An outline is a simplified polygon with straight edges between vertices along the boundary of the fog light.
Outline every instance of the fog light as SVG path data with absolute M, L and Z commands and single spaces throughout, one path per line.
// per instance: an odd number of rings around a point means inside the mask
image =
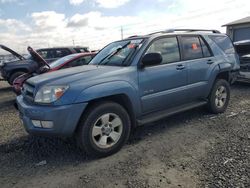
M 34 127 L 38 127 L 41 128 L 42 126 L 41 127 L 41 122 L 37 120 L 32 120 L 32 122 L 34 126 Z
M 42 127 L 44 128 L 48 128 L 49 129 L 53 128 L 53 122 L 51 121 L 41 121 Z

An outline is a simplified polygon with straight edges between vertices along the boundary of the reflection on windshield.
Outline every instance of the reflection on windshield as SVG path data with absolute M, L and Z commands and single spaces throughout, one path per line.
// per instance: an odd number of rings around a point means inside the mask
M 60 65 L 73 58 L 79 55 L 77 54 L 72 54 L 74 55 L 69 55 L 59 59 L 51 63 L 50 66 L 52 68 L 54 68 Z
M 127 40 L 115 42 L 110 44 L 100 51 L 92 60 L 89 64 L 96 65 L 100 65 L 119 66 L 123 66 L 128 57 L 137 49 L 140 48 L 141 45 L 140 45 L 143 41 L 143 39 L 138 39 L 134 40 Z

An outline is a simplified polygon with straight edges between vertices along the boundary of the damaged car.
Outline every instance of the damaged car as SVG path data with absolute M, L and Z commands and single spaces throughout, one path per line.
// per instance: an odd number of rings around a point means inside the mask
M 10 61 L 0 63 L 0 70 L 2 78 L 7 81 L 11 85 L 13 85 L 13 81 L 19 76 L 30 72 L 30 70 L 33 70 L 34 66 L 36 66 L 37 61 L 36 57 L 34 58 L 31 54 L 26 57 L 25 57 L 19 54 L 13 50 L 3 45 L 0 45 L 0 49 L 7 51 L 15 57 L 16 58 Z M 72 54 L 85 52 L 89 52 L 88 48 L 86 47 L 66 47 L 62 48 L 52 48 L 40 49 L 36 50 L 37 54 L 41 57 L 37 59 L 43 58 L 41 59 L 45 60 L 48 64 L 58 59 L 66 56 Z
M 28 79 L 34 76 L 48 72 L 51 72 L 63 69 L 74 67 L 78 66 L 87 65 L 90 61 L 96 54 L 91 52 L 88 53 L 84 52 L 86 53 L 81 53 L 73 54 L 63 57 L 49 64 L 44 60 L 42 60 L 43 64 L 39 64 L 40 67 L 33 70 L 30 70 L 29 72 L 22 75 L 21 75 L 14 80 L 13 84 L 13 88 L 14 92 L 18 95 L 21 94 L 21 90 L 24 82 Z M 34 57 L 38 56 L 40 55 L 35 53 L 37 52 L 32 49 L 32 48 L 29 48 L 30 52 Z
M 240 72 L 237 81 L 244 82 L 249 82 L 250 80 L 250 40 L 245 40 L 243 41 L 235 42 L 234 45 L 237 52 L 239 56 L 240 62 Z

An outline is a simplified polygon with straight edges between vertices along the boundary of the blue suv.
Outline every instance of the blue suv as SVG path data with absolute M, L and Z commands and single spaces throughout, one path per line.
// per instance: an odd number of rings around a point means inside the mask
M 30 134 L 76 137 L 80 147 L 84 149 L 88 154 L 100 157 L 110 155 L 118 151 L 128 139 L 131 131 L 136 126 L 155 121 L 170 115 L 204 105 L 207 105 L 212 113 L 221 113 L 225 111 L 228 105 L 230 97 L 230 84 L 236 79 L 239 68 L 239 61 L 231 41 L 227 36 L 216 31 L 194 30 L 173 30 L 159 32 L 143 36 L 135 36 L 109 44 L 100 51 L 92 60 L 89 65 L 67 69 L 37 76 L 26 81 L 21 95 L 17 97 L 17 103 L 25 128 Z

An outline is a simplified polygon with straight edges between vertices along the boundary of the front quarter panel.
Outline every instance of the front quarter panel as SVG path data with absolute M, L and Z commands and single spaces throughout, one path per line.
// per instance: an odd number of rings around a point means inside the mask
M 122 94 L 126 95 L 129 99 L 133 107 L 133 112 L 137 115 L 141 112 L 138 91 L 136 88 L 129 83 L 125 81 L 111 81 L 113 82 L 109 82 L 96 85 L 89 87 L 82 91 L 80 95 L 78 96 L 74 102 L 75 103 L 79 103 L 88 102 L 92 100 L 110 96 Z

